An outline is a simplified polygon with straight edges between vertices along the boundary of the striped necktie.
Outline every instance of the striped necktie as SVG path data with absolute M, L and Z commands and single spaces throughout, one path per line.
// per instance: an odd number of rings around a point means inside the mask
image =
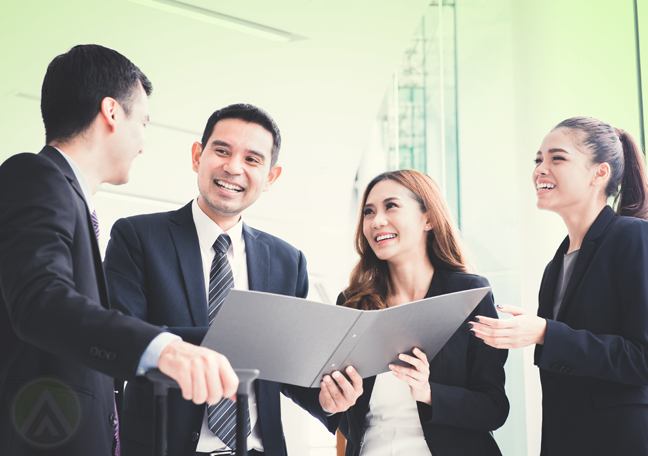
M 210 326 L 213 321 L 221 304 L 225 299 L 230 290 L 234 285 L 232 270 L 227 257 L 227 252 L 231 243 L 229 236 L 223 232 L 213 244 L 215 253 L 210 272 L 208 313 Z M 224 398 L 216 404 L 208 406 L 208 425 L 212 432 L 226 445 L 233 450 L 236 450 L 236 404 L 229 399 Z M 249 436 L 251 429 L 248 415 L 247 433 Z
M 114 393 L 113 391 L 114 415 L 114 419 L 113 423 L 114 429 L 114 456 L 120 456 L 119 424 L 118 414 L 114 397 Z M 94 230 L 96 236 L 97 242 L 99 242 L 100 232 L 98 218 L 95 210 L 93 210 L 91 216 L 92 221 Z

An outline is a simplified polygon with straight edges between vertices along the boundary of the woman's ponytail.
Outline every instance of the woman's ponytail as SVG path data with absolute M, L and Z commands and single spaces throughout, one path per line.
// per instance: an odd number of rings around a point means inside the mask
M 624 169 L 621 183 L 620 190 L 615 199 L 618 215 L 635 217 L 644 219 L 648 219 L 648 179 L 644 157 L 639 146 L 634 138 L 628 133 L 622 129 L 614 128 L 622 144 L 624 160 Z

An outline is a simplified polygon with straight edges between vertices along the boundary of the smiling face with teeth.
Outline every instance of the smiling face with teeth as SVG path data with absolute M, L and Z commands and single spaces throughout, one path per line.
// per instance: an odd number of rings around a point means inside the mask
M 411 261 L 417 257 L 427 258 L 427 252 L 426 247 L 428 231 L 425 227 L 429 224 L 425 215 L 421 210 L 419 203 L 414 199 L 412 193 L 402 185 L 390 179 L 386 179 L 377 183 L 371 190 L 367 198 L 363 211 L 363 233 L 371 248 L 379 259 L 395 264 Z
M 197 141 L 192 148 L 193 169 L 198 175 L 199 198 L 198 203 L 202 210 L 225 231 L 238 222 L 240 213 L 256 201 L 263 192 L 267 191 L 281 173 L 281 168 L 275 165 L 271 168 L 271 155 L 273 144 L 273 134 L 260 125 L 233 118 L 226 118 L 217 122 L 205 148 Z
M 532 177 L 537 196 L 537 204 L 538 208 L 552 211 L 564 216 L 581 212 L 581 208 L 601 199 L 605 199 L 604 189 L 609 175 L 605 168 L 609 168 L 608 163 L 598 164 L 593 163 L 591 159 L 591 153 L 587 147 L 580 143 L 578 133 L 564 128 L 558 128 L 551 131 L 544 139 L 539 150 L 536 155 L 535 166 Z

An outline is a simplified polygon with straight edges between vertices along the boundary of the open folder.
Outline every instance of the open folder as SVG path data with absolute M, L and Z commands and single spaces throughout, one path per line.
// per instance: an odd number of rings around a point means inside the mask
M 323 376 L 352 365 L 363 378 L 388 371 L 388 363 L 404 365 L 398 358 L 399 353 L 410 353 L 414 347 L 420 348 L 431 361 L 491 288 L 485 287 L 438 296 L 381 310 L 364 311 L 310 301 L 298 298 L 252 291 L 232 290 L 222 304 L 202 344 L 226 356 L 234 369 L 259 369 L 261 379 L 307 387 L 318 387 Z

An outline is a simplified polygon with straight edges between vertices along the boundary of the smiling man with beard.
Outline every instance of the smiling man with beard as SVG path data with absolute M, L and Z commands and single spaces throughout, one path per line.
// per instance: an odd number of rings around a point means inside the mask
M 220 305 L 230 288 L 260 291 L 305 298 L 309 288 L 304 254 L 282 240 L 248 226 L 242 220 L 241 213 L 266 192 L 281 174 L 281 167 L 277 166 L 281 137 L 277 125 L 266 112 L 252 105 L 235 104 L 214 112 L 208 121 L 201 142 L 192 145 L 192 166 L 198 177 L 199 197 L 177 211 L 137 216 L 119 220 L 114 225 L 105 261 L 112 304 L 124 312 L 160 326 L 165 326 L 188 342 L 200 344 Z M 251 455 L 285 456 L 286 450 L 281 422 L 279 393 L 283 392 L 323 422 L 333 433 L 337 421 L 330 415 L 346 410 L 362 392 L 362 380 L 355 372 L 350 374 L 353 384 L 340 375 L 320 392 L 266 381 L 256 381 L 250 395 L 250 425 L 247 443 Z M 228 400 L 209 408 L 185 401 L 173 390 L 169 396 L 168 430 L 170 455 L 233 454 L 235 442 L 234 413 Z M 149 385 L 129 384 L 125 390 L 121 429 L 122 456 L 153 454 L 153 391 Z

